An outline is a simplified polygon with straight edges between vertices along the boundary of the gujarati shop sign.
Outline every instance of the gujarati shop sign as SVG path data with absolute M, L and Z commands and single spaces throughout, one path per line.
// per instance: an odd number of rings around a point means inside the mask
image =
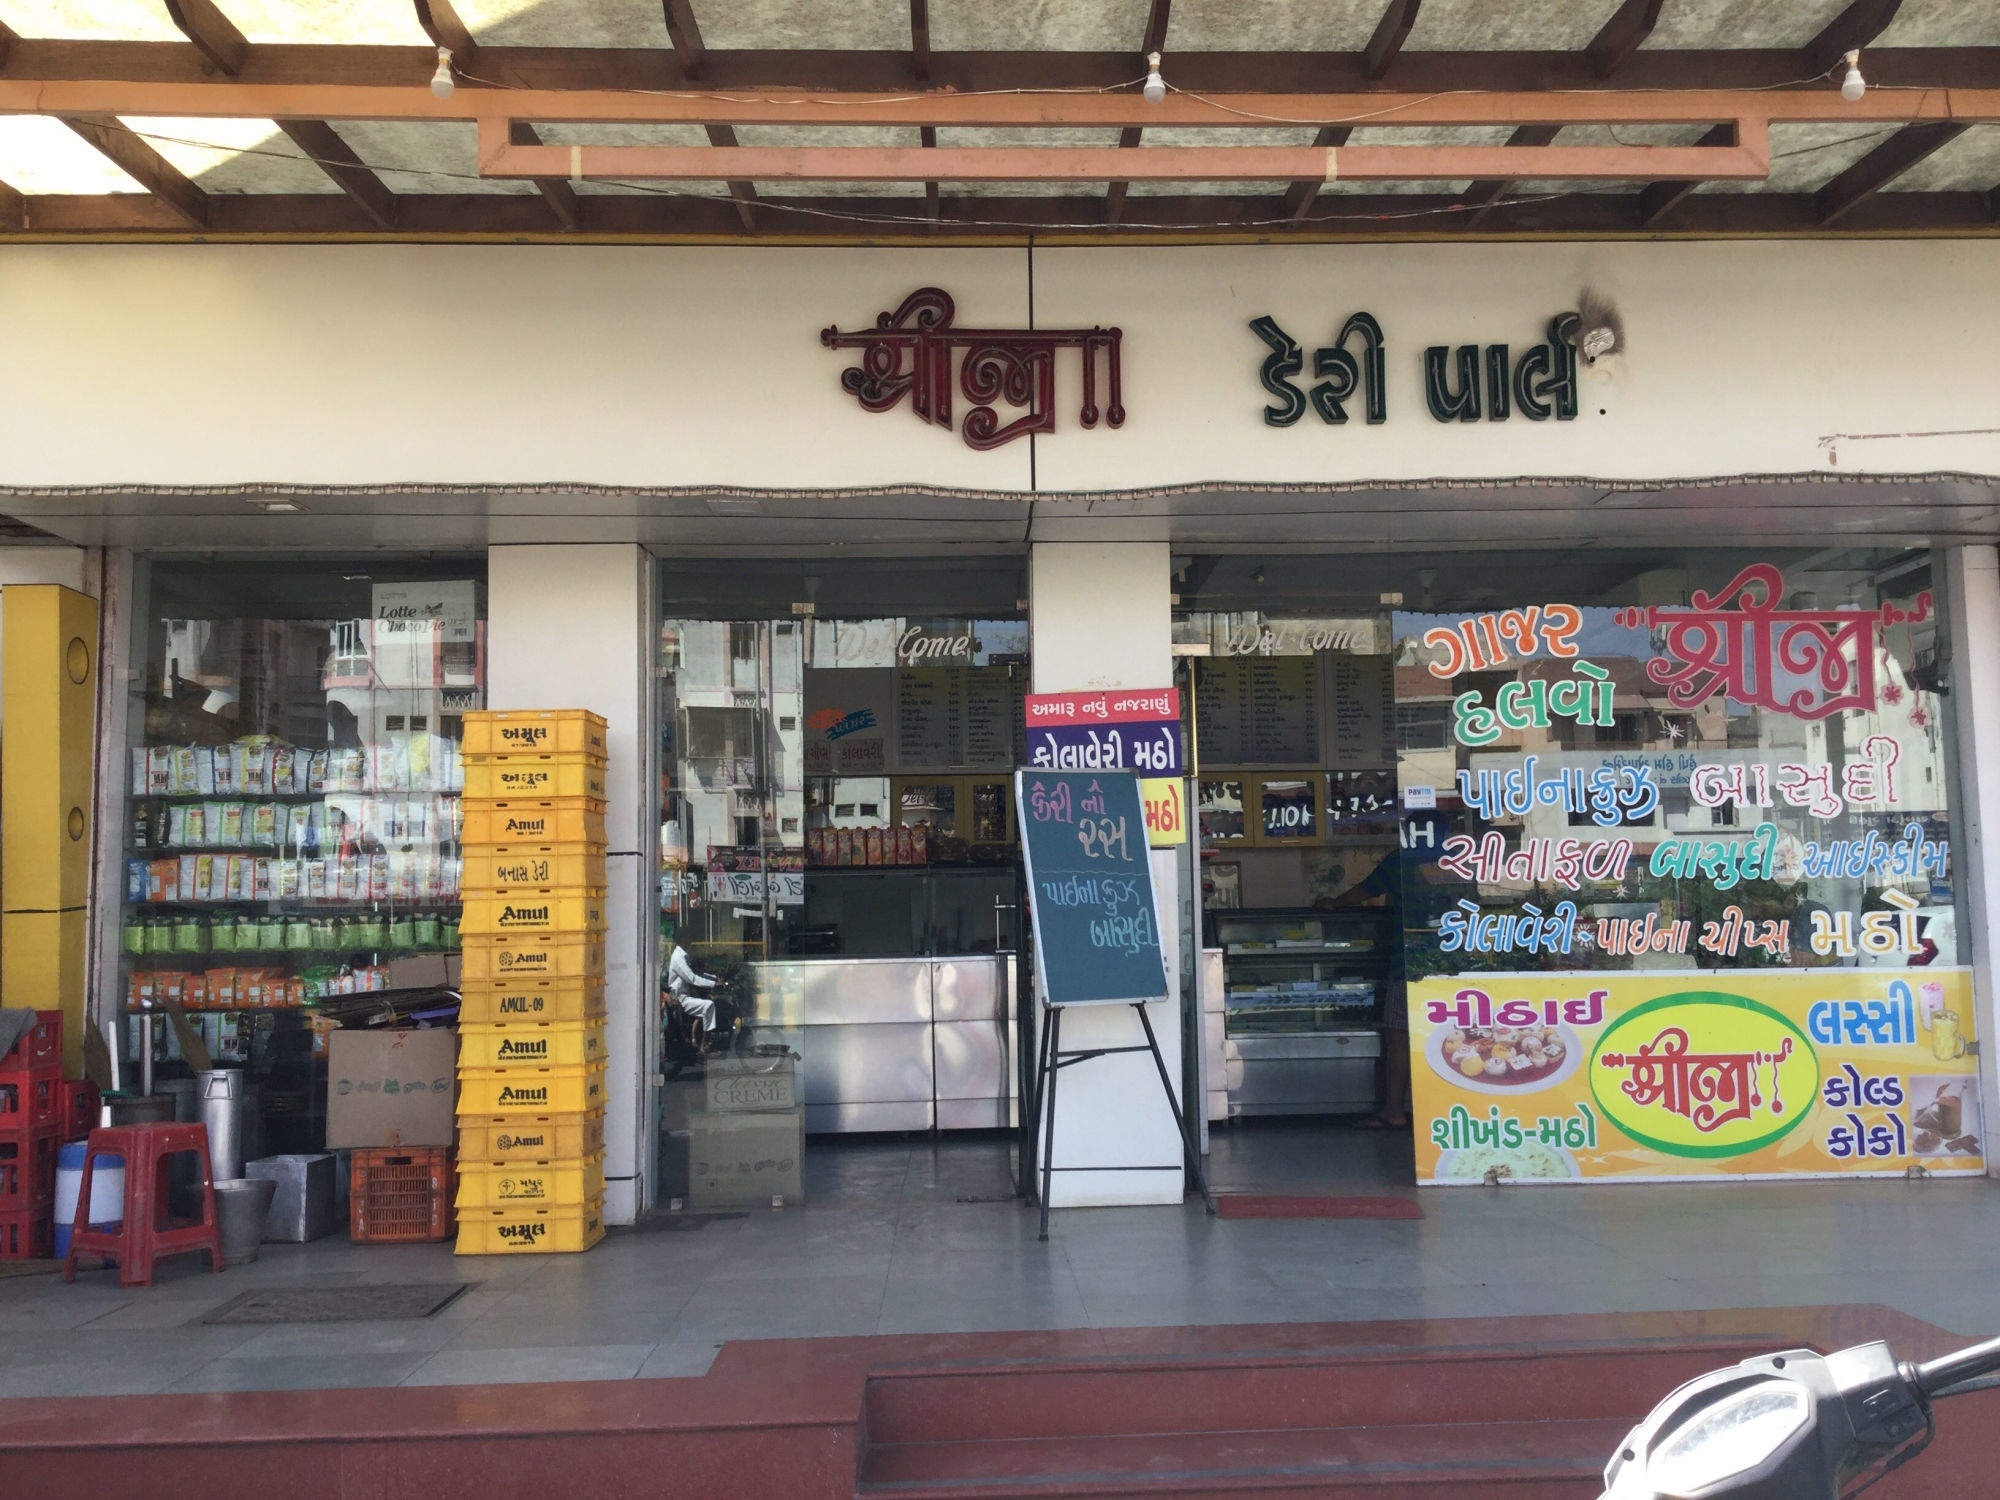
M 1931 1173 L 1982 1175 L 1985 1167 L 1969 969 L 1857 970 L 1501 973 L 1436 977 L 1411 983 L 1409 997 L 1419 1182 L 1664 1180 L 1757 1176 L 1902 1175 L 1915 1165 Z

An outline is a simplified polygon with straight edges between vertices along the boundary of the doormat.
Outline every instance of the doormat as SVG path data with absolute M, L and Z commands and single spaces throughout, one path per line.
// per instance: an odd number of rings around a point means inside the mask
M 1424 1217 L 1416 1200 L 1403 1197 L 1381 1196 L 1302 1196 L 1239 1194 L 1219 1194 L 1217 1198 L 1218 1217 L 1242 1219 L 1296 1219 L 1319 1218 L 1356 1219 L 1416 1219 Z
M 246 1293 L 204 1315 L 199 1322 L 214 1325 L 317 1323 L 422 1319 L 436 1313 L 469 1288 L 469 1283 L 450 1284 L 376 1285 L 333 1287 L 269 1288 Z

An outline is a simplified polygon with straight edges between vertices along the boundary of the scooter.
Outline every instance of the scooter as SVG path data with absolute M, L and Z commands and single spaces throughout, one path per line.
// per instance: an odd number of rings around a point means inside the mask
M 1933 1401 L 1991 1386 L 1990 1373 L 2000 1369 L 2000 1338 L 1924 1363 L 1898 1362 L 1885 1342 L 1868 1343 L 1825 1356 L 1803 1349 L 1766 1355 L 1699 1377 L 1671 1393 L 1629 1434 L 1604 1471 L 1603 1500 L 1833 1500 L 1858 1493 L 1920 1453 L 1934 1436 Z

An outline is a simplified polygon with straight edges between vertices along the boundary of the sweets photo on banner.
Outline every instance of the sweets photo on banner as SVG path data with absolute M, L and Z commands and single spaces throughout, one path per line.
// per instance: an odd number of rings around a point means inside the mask
M 1690 566 L 1633 581 L 1617 604 L 1533 603 L 1471 615 L 1399 611 L 1394 618 L 1405 958 L 1418 1181 L 1431 1183 L 1641 1181 L 1743 1177 L 1984 1173 L 1984 1129 L 1971 980 L 1956 938 L 1945 702 L 1934 667 L 1940 630 L 1924 566 L 1883 579 L 1861 569 L 1795 575 L 1763 562 L 1711 574 Z

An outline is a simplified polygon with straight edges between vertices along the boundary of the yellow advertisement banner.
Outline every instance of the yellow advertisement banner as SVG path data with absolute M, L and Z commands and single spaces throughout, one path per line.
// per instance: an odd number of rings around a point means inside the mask
M 1188 838 L 1184 782 L 1176 778 L 1142 778 L 1139 782 L 1143 806 L 1149 847 L 1181 846 Z
M 1970 970 L 1960 968 L 1545 972 L 1446 976 L 1412 982 L 1409 991 L 1417 1179 L 1421 1184 L 1906 1174 L 1913 1165 L 1931 1173 L 1983 1174 L 1985 1166 Z

